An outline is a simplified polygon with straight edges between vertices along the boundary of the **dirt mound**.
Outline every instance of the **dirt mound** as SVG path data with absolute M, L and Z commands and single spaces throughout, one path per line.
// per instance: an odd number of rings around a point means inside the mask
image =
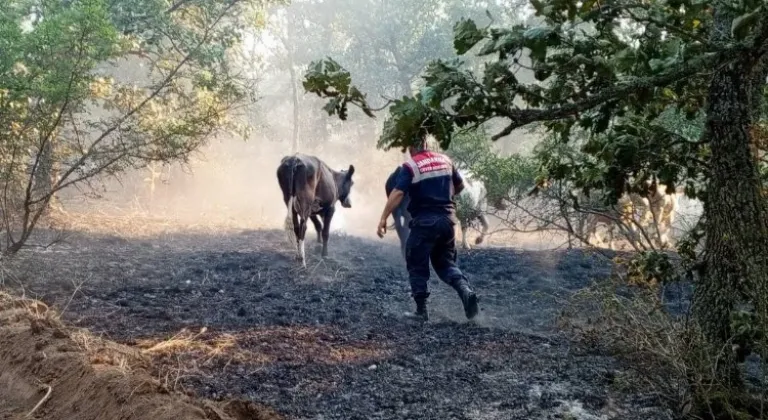
M 271 420 L 284 418 L 268 409 L 246 401 L 223 401 L 198 400 L 182 394 L 171 392 L 159 381 L 148 376 L 150 361 L 136 349 L 92 336 L 87 331 L 68 328 L 57 320 L 56 316 L 44 303 L 34 300 L 14 298 L 6 294 L 0 294 L 0 419 L 44 418 L 50 420 L 84 420 L 88 419 L 175 420 L 184 419 L 237 420 L 246 419 Z

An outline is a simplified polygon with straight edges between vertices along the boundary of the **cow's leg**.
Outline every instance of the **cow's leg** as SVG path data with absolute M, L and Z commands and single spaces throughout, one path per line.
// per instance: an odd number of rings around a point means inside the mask
M 595 245 L 596 235 L 596 226 L 594 220 L 594 215 L 587 215 L 584 224 L 585 226 L 583 230 L 584 237 L 588 246 L 592 246 Z
M 301 260 L 301 255 L 300 246 L 299 242 L 301 238 L 300 234 L 301 228 L 300 219 L 298 214 L 294 208 L 290 209 L 292 220 L 292 227 L 297 248 L 297 259 Z
M 601 232 L 600 228 L 600 224 L 595 227 L 594 238 L 594 245 L 597 246 L 605 246 L 606 234 L 604 228 Z
M 620 215 L 620 220 L 623 226 L 615 226 L 615 224 L 612 224 L 613 228 L 621 232 L 625 233 L 626 241 L 632 243 L 636 243 L 641 236 L 635 217 L 634 208 L 630 208 Z
M 675 220 L 675 216 L 677 208 L 677 202 L 676 204 L 677 197 L 673 195 L 668 199 L 670 200 L 667 206 L 665 206 L 664 213 L 663 223 L 665 228 L 664 240 L 665 244 L 669 245 L 669 235 L 672 230 L 672 226 Z
M 300 260 L 303 267 L 306 267 L 305 242 L 305 237 L 307 229 L 307 218 L 295 216 L 295 219 L 298 219 L 298 223 L 296 223 L 297 229 L 296 228 L 297 243 L 298 259 Z
M 484 241 L 484 237 L 486 236 L 489 229 L 489 224 L 487 219 L 485 215 L 481 213 L 478 217 L 482 227 L 480 236 L 475 240 L 475 244 L 480 244 Z
M 655 232 L 655 236 L 653 241 L 657 246 L 662 247 L 663 245 L 663 241 L 662 237 L 663 233 L 663 222 L 662 218 L 663 208 L 663 197 L 654 196 L 651 201 L 650 210 L 654 228 Z
M 327 245 L 328 243 L 331 220 L 335 212 L 335 207 L 330 207 L 324 212 L 323 216 L 322 239 L 322 254 L 321 254 L 323 258 L 327 257 L 328 253 Z
M 403 229 L 403 233 L 401 241 L 401 246 L 403 251 L 404 257 L 407 250 L 407 242 L 411 232 L 410 223 L 411 217 L 406 215 L 404 224 Z
M 466 232 L 468 228 L 466 225 L 468 224 L 466 223 L 460 223 L 462 239 L 462 248 L 467 250 L 470 249 L 469 243 L 467 241 L 466 236 Z
M 659 246 L 662 248 L 669 246 L 669 233 L 671 229 L 670 215 L 665 207 L 661 209 L 663 213 L 660 218 L 658 225 L 659 235 Z
M 606 232 L 609 238 L 608 241 L 608 248 L 612 250 L 614 250 L 615 229 L 618 227 L 614 223 L 610 223 Z
M 300 238 L 298 242 L 299 252 L 302 266 L 306 268 L 305 242 L 305 238 L 307 230 L 307 220 L 302 218 L 300 229 Z
M 310 218 L 315 228 L 317 235 L 317 241 L 318 243 L 322 243 L 322 238 L 323 226 L 320 221 L 318 217 L 318 215 L 314 214 L 310 216 Z
M 659 247 L 663 249 L 669 246 L 669 242 L 668 233 L 666 229 L 664 229 L 659 231 Z

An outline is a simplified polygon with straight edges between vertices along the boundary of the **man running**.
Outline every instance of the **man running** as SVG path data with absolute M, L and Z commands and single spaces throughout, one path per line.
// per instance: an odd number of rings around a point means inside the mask
M 448 157 L 431 149 L 437 149 L 425 138 L 419 146 L 408 148 L 411 158 L 403 164 L 394 189 L 390 194 L 379 223 L 377 233 L 380 238 L 384 238 L 388 217 L 400 203 L 407 191 L 410 198 L 408 210 L 412 218 L 410 225 L 411 231 L 406 243 L 406 262 L 413 297 L 416 304 L 416 313 L 410 315 L 425 322 L 428 318 L 426 300 L 430 294 L 428 290 L 428 282 L 430 275 L 429 265 L 430 261 L 440 279 L 455 289 L 462 301 L 466 317 L 471 320 L 478 314 L 478 297 L 470 287 L 468 280 L 457 266 L 456 259 L 455 226 L 457 222 L 453 197 L 461 192 L 464 187 L 462 178 Z

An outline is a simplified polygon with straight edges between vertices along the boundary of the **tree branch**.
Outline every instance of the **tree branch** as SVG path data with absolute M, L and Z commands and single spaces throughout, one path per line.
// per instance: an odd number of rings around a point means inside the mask
M 181 69 L 191 58 L 208 40 L 210 33 L 213 29 L 228 12 L 239 0 L 232 0 L 232 2 L 223 10 L 206 30 L 201 40 L 171 71 L 161 83 L 155 88 L 151 94 L 135 107 L 131 109 L 116 121 L 112 126 L 108 128 L 93 141 L 87 153 L 85 154 L 63 174 L 53 189 L 61 189 L 61 184 L 65 180 L 79 167 L 83 165 L 97 145 L 105 139 L 153 99 L 165 88 Z
M 547 109 L 514 109 L 500 110 L 498 115 L 512 120 L 503 130 L 491 137 L 495 141 L 508 135 L 514 130 L 534 122 L 552 121 L 570 117 L 605 103 L 623 98 L 640 89 L 665 86 L 677 81 L 697 74 L 712 67 L 713 61 L 717 67 L 734 59 L 745 52 L 743 48 L 733 48 L 717 53 L 714 57 L 710 54 L 698 57 L 672 70 L 667 71 L 657 76 L 643 77 L 633 77 L 617 83 L 614 87 L 603 90 L 599 93 L 580 101 L 570 103 Z
M 628 5 L 625 9 L 628 15 L 638 22 L 652 23 L 663 29 L 676 34 L 681 37 L 686 38 L 691 41 L 699 42 L 704 45 L 711 45 L 712 43 L 706 39 L 684 30 L 677 26 L 669 24 L 666 22 L 655 19 L 650 16 L 650 6 L 645 4 L 634 4 L 632 5 Z M 631 10 L 635 8 L 638 8 L 647 12 L 648 16 L 644 18 L 639 17 Z M 606 8 L 611 6 L 602 6 Z
M 179 0 L 173 4 L 166 10 L 165 14 L 170 14 L 174 12 L 183 6 L 191 0 Z

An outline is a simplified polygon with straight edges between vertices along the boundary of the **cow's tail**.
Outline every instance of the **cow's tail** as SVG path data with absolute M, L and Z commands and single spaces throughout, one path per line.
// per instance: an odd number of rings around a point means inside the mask
M 396 209 L 392 212 L 393 224 L 387 227 L 388 230 L 394 229 L 398 232 L 400 232 L 402 225 L 401 217 L 401 212 Z
M 295 246 L 297 243 L 297 238 L 295 232 L 295 228 L 293 216 L 293 211 L 299 211 L 299 206 L 297 206 L 296 185 L 296 176 L 297 168 L 303 164 L 295 157 L 292 159 L 290 175 L 288 184 L 289 192 L 289 200 L 287 204 L 287 212 L 284 224 L 285 229 L 289 243 Z
M 292 211 L 294 207 L 295 200 L 295 196 L 290 196 L 287 206 L 287 212 L 286 217 L 284 223 L 284 228 L 286 232 L 287 238 L 291 245 L 295 246 L 297 242 L 297 238 L 295 232 L 295 226 L 293 222 L 293 218 Z

